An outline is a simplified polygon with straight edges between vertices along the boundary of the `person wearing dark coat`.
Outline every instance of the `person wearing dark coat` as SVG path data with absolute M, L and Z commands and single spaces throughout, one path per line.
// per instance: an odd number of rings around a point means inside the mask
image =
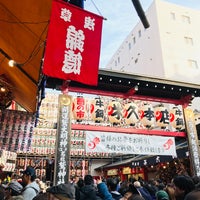
M 84 178 L 84 186 L 82 186 L 79 190 L 79 197 L 76 197 L 76 200 L 94 200 L 98 199 L 97 191 L 94 185 L 94 181 L 92 176 L 90 175 L 86 175 Z
M 108 178 L 107 181 L 107 186 L 114 200 L 118 200 L 122 198 L 122 195 L 117 191 L 117 187 L 119 183 L 119 179 L 117 178 Z
M 140 182 L 139 181 L 135 181 L 134 184 L 135 187 L 143 198 L 146 200 L 153 200 L 153 199 L 149 192 L 146 188 L 142 187 Z

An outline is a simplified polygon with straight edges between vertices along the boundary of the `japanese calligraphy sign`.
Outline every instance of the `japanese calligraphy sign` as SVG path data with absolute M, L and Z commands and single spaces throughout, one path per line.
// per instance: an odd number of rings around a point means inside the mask
M 98 73 L 100 50 L 102 23 L 103 18 L 94 14 L 81 9 L 63 1 L 57 0 L 53 0 L 52 5 L 52 10 L 51 14 L 46 47 L 44 59 L 43 72 L 45 75 L 66 80 L 72 80 L 86 84 L 91 85 L 97 85 L 98 77 Z
M 169 111 L 168 112 L 167 108 L 162 105 L 160 105 L 154 108 L 154 109 L 156 120 L 156 124 L 163 129 L 167 127 L 168 126 L 170 121 L 169 122 L 170 118 Z
M 56 165 L 54 171 L 54 185 L 58 184 L 65 183 L 69 180 L 69 163 L 70 154 L 71 132 L 71 128 L 70 124 L 71 124 L 70 118 L 71 112 L 71 96 L 70 96 L 63 94 L 64 95 L 59 95 L 59 112 L 58 119 L 57 136 L 56 140 L 57 144 L 56 145 L 56 154 L 55 159 Z
M 170 122 L 173 127 L 178 130 L 182 128 L 184 124 L 184 118 L 182 110 L 177 107 L 173 107 L 170 111 Z
M 127 134 L 108 132 L 86 131 L 86 153 L 93 152 L 105 152 L 112 153 L 133 154 L 155 155 L 171 155 L 176 157 L 176 150 L 174 137 L 152 136 L 143 135 L 131 134 Z
M 189 144 L 188 144 L 190 152 L 190 157 L 192 170 L 194 174 L 192 175 L 195 175 L 200 176 L 200 154 L 198 138 L 195 121 L 194 115 L 194 111 L 193 113 L 192 109 L 187 108 L 183 110 L 185 111 L 184 112 L 186 121 L 186 125 L 188 140 Z
M 146 104 L 142 106 L 140 110 L 140 115 L 142 124 L 146 127 L 148 128 L 152 127 L 155 122 L 155 117 L 153 107 L 151 104 Z
M 72 106 L 72 109 L 74 117 L 76 120 L 80 121 L 86 118 L 86 108 L 87 104 L 86 103 L 86 99 L 84 97 L 80 96 L 76 97 L 78 98 L 74 98 Z
M 123 113 L 124 115 L 123 116 L 125 119 L 126 124 L 132 125 L 136 125 L 134 124 L 139 121 L 139 116 L 138 107 L 135 103 L 131 102 L 130 102 L 126 104 L 125 103 Z
M 90 110 L 91 116 L 92 119 L 96 122 L 102 122 L 104 119 L 104 101 L 99 97 L 94 98 L 96 99 L 91 100 Z
M 122 116 L 122 110 L 120 102 L 114 100 L 110 102 L 109 103 L 107 110 L 108 117 L 109 121 L 113 124 L 119 124 L 121 122 Z

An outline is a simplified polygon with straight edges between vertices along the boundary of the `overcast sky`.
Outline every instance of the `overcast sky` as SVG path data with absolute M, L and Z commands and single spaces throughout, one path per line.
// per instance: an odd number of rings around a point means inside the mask
M 84 9 L 92 12 L 102 16 L 108 20 L 103 20 L 102 40 L 101 47 L 100 64 L 100 68 L 104 68 L 121 44 L 139 21 L 140 20 L 133 5 L 132 0 L 84 0 Z M 184 6 L 192 8 L 199 9 L 200 11 L 200 0 L 165 0 L 165 1 Z M 145 12 L 154 0 L 140 0 L 143 9 Z

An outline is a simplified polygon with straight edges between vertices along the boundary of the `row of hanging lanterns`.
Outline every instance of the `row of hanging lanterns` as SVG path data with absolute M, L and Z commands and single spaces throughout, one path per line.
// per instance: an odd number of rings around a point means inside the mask
M 163 104 L 153 107 L 152 104 L 148 103 L 145 104 L 140 107 L 134 102 L 128 102 L 123 105 L 118 101 L 116 100 L 109 101 L 107 106 L 105 106 L 105 102 L 101 97 L 97 97 L 90 101 L 90 117 L 93 121 L 101 123 L 105 121 L 105 116 L 107 116 L 109 122 L 116 125 L 121 123 L 123 119 L 126 125 L 134 126 L 136 123 L 141 122 L 146 128 L 150 128 L 155 125 L 160 127 L 160 128 L 164 129 L 170 124 L 174 128 L 179 130 L 183 127 L 184 123 L 183 114 L 181 109 L 177 106 L 175 106 L 169 111 Z M 87 102 L 85 98 L 81 96 L 77 96 L 79 97 L 74 98 L 72 108 L 73 118 L 77 120 L 77 121 L 81 121 L 86 119 L 88 114 L 87 111 Z

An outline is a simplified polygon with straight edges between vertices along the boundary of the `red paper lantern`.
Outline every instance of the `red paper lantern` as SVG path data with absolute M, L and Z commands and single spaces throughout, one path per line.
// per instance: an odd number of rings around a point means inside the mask
M 79 96 L 73 99 L 73 101 L 72 110 L 74 119 L 76 119 L 78 121 L 83 121 L 81 120 L 86 119 L 87 109 L 86 99 L 84 97 L 80 96 Z

